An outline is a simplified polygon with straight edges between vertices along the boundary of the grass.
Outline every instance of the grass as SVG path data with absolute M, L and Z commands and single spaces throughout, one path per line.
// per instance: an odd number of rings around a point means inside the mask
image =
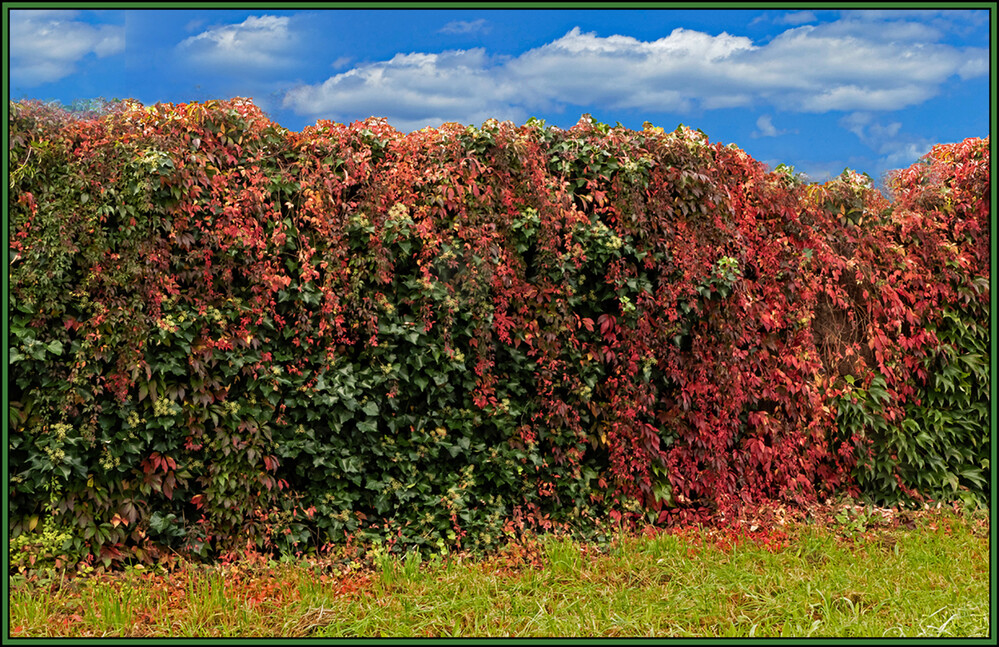
M 917 516 L 906 528 L 896 524 L 849 526 L 835 523 L 797 523 L 754 532 L 700 529 L 625 535 L 604 546 L 580 544 L 565 538 L 545 537 L 517 544 L 487 559 L 388 557 L 375 552 L 363 566 L 343 560 L 276 562 L 257 556 L 244 562 L 215 567 L 187 564 L 169 574 L 135 570 L 74 578 L 59 585 L 41 580 L 12 582 L 10 604 L 12 637 L 104 636 L 303 637 L 583 637 L 989 637 L 989 529 L 987 515 L 942 510 Z

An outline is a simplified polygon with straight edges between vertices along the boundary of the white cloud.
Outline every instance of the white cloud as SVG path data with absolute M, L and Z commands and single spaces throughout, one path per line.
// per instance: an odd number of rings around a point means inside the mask
M 852 14 L 838 21 L 812 27 L 820 27 L 823 34 L 828 37 L 839 38 L 853 38 L 874 41 L 880 40 L 895 43 L 900 41 L 913 42 L 932 42 L 938 40 L 942 37 L 942 31 L 927 22 L 915 22 L 903 20 L 889 20 L 873 21 L 869 19 L 861 19 Z
M 888 20 L 918 19 L 925 20 L 945 16 L 954 16 L 966 12 L 959 10 L 921 9 L 862 9 L 858 10 L 845 10 L 841 13 L 845 19 L 872 22 L 880 22 Z
M 920 158 L 928 153 L 934 144 L 925 140 L 920 141 L 906 142 L 894 146 L 892 150 L 881 158 L 879 165 L 881 172 L 907 167 L 914 163 Z
M 343 56 L 339 57 L 330 64 L 330 68 L 331 67 L 335 69 L 341 69 L 349 65 L 353 59 L 347 56 Z
M 836 166 L 828 164 L 824 165 L 819 165 L 809 166 L 807 170 L 798 172 L 802 175 L 804 181 L 812 183 L 823 183 L 828 181 L 837 175 L 842 171 L 842 167 L 835 171 Z
M 123 51 L 125 44 L 124 30 L 122 26 L 105 24 L 97 25 L 75 20 L 79 12 L 62 10 L 11 10 L 10 15 L 10 73 L 18 78 L 18 84 L 30 87 L 58 80 L 74 73 L 78 62 L 91 53 L 102 59 Z
M 944 81 L 956 75 L 966 78 L 988 74 L 988 48 L 958 48 L 936 42 L 939 31 L 903 21 L 863 21 L 851 18 L 831 23 L 794 27 L 761 45 L 746 37 L 679 29 L 658 40 L 646 41 L 623 35 L 598 36 L 575 28 L 560 38 L 511 58 L 489 58 L 483 50 L 400 54 L 387 61 L 361 64 L 320 84 L 300 86 L 288 92 L 283 104 L 300 114 L 344 117 L 371 114 L 388 117 L 391 123 L 430 123 L 439 118 L 474 124 L 479 115 L 513 119 L 536 110 L 563 110 L 572 105 L 661 112 L 770 105 L 785 110 L 806 112 L 894 110 L 924 102 L 935 95 Z M 768 131 L 758 125 L 762 137 Z
M 689 111 L 700 99 L 709 103 L 708 108 L 744 105 L 748 99 L 743 89 L 733 84 L 725 62 L 738 52 L 752 50 L 750 39 L 731 36 L 726 33 L 716 36 L 684 29 L 675 29 L 669 36 L 648 43 L 631 37 L 616 35 L 601 37 L 575 28 L 563 37 L 511 60 L 504 70 L 517 81 L 511 84 L 522 95 L 539 104 L 547 103 L 583 105 L 597 104 L 610 109 L 647 109 L 654 106 L 660 110 Z
M 756 122 L 757 130 L 750 134 L 753 138 L 763 137 L 775 137 L 788 132 L 785 130 L 778 130 L 772 122 L 772 116 L 765 114 L 759 117 Z
M 473 21 L 451 21 L 439 30 L 439 33 L 452 34 L 465 34 L 474 33 L 480 31 L 488 31 L 486 19 L 478 19 Z
M 815 22 L 817 19 L 814 13 L 810 11 L 801 11 L 783 15 L 773 21 L 778 24 L 799 25 L 810 22 Z
M 778 133 L 777 129 L 775 128 L 769 115 L 762 115 L 756 122 L 760 136 L 776 136 Z
M 814 92 L 798 97 L 797 104 L 799 109 L 805 112 L 821 113 L 836 110 L 846 111 L 855 109 L 876 110 L 892 110 L 921 103 L 933 96 L 935 88 L 913 84 L 895 88 L 873 88 L 867 85 L 845 84 L 828 90 Z
M 279 67 L 295 62 L 286 53 L 294 43 L 293 34 L 289 28 L 290 18 L 265 15 L 248 17 L 240 24 L 216 26 L 184 40 L 178 46 L 194 63 L 224 66 L 255 67 Z
M 870 112 L 855 112 L 845 116 L 839 120 L 839 125 L 858 137 L 862 143 L 879 156 L 874 169 L 879 174 L 891 169 L 907 167 L 929 151 L 933 144 L 930 140 L 910 135 L 901 131 L 901 122 L 882 123 Z
M 959 77 L 963 80 L 981 76 L 985 76 L 989 74 L 989 60 L 984 57 L 980 57 L 972 55 L 965 62 L 958 70 Z
M 825 112 L 831 110 L 892 110 L 918 104 L 935 95 L 943 82 L 963 70 L 974 71 L 973 62 L 988 61 L 987 49 L 967 48 L 963 50 L 931 42 L 897 42 L 882 38 L 882 31 L 865 24 L 855 29 L 842 22 L 825 25 L 794 28 L 774 38 L 747 67 L 747 72 L 763 72 L 764 78 L 753 79 L 761 94 L 779 98 L 786 107 L 806 112 Z
M 398 54 L 388 61 L 363 65 L 336 75 L 319 85 L 303 85 L 288 91 L 284 98 L 284 107 L 292 106 L 297 112 L 344 120 L 374 116 L 389 116 L 391 125 L 402 130 L 416 129 L 429 125 L 437 126 L 447 121 L 480 122 L 490 118 L 519 120 L 527 117 L 523 110 L 511 104 L 510 98 L 516 95 L 516 88 L 505 86 L 488 60 L 483 49 L 449 51 L 438 54 Z
M 901 122 L 894 122 L 884 125 L 876 121 L 875 116 L 869 112 L 855 112 L 842 117 L 839 121 L 839 125 L 855 135 L 866 145 L 875 150 L 879 149 L 887 139 L 897 136 L 901 126 Z
M 882 28 L 915 30 L 920 29 L 935 31 L 937 34 L 948 33 L 963 37 L 975 37 L 987 44 L 989 13 L 987 9 L 970 10 L 966 9 L 954 10 L 929 9 L 923 10 L 865 10 L 843 11 L 843 21 L 854 25 L 866 24 L 875 30 Z

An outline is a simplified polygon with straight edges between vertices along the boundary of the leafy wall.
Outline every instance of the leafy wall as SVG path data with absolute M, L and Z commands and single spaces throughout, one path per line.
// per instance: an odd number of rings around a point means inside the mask
M 698 131 L 611 128 L 585 117 L 571 130 L 488 121 L 480 128 L 449 124 L 404 135 L 379 119 L 345 125 L 323 121 L 296 134 L 277 126 L 248 100 L 146 107 L 127 101 L 82 119 L 40 104 L 10 104 L 10 530 L 23 547 L 47 531 L 68 558 L 154 559 L 165 547 L 209 556 L 250 542 L 267 549 L 297 551 L 360 535 L 409 547 L 490 549 L 524 528 L 568 527 L 587 534 L 617 522 L 705 519 L 771 501 L 802 505 L 840 493 L 860 493 L 885 503 L 936 497 L 984 500 L 988 491 L 988 138 L 941 147 L 891 180 L 893 203 L 851 172 L 823 185 L 806 184 L 786 170 L 770 171 L 736 147 L 712 144 Z

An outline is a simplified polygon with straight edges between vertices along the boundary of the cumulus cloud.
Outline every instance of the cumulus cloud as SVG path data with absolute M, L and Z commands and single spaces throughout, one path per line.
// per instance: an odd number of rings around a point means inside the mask
M 686 112 L 699 103 L 708 109 L 744 105 L 749 99 L 743 87 L 739 87 L 726 63 L 739 53 L 755 49 L 749 39 L 723 33 L 717 36 L 679 28 L 666 37 L 649 42 L 622 35 L 602 37 L 575 29 L 551 43 L 529 51 L 507 63 L 504 71 L 517 81 L 511 85 L 529 101 L 576 105 L 597 104 L 610 109 L 651 109 Z
M 963 70 L 973 71 L 976 62 L 989 60 L 987 49 L 966 48 L 962 49 L 926 41 L 912 42 L 911 38 L 891 40 L 888 35 L 894 31 L 890 28 L 873 29 L 868 25 L 853 27 L 841 21 L 827 25 L 798 27 L 784 32 L 771 41 L 748 66 L 764 73 L 764 78 L 750 80 L 762 95 L 769 95 L 781 101 L 790 108 L 807 112 L 824 112 L 832 110 L 893 110 L 921 103 L 935 95 L 943 82 Z M 895 28 L 894 33 L 905 33 L 904 28 Z
M 301 114 L 318 116 L 372 114 L 424 126 L 439 118 L 470 123 L 482 115 L 513 119 L 536 110 L 563 110 L 570 106 L 597 106 L 608 110 L 633 109 L 652 112 L 767 106 L 803 112 L 895 110 L 927 101 L 950 77 L 970 78 L 988 73 L 988 48 L 959 48 L 936 42 L 940 31 L 900 20 L 875 22 L 850 18 L 830 23 L 792 27 L 764 44 L 724 32 L 716 35 L 681 28 L 658 40 L 646 41 L 623 35 L 601 36 L 575 28 L 559 38 L 514 57 L 489 58 L 483 50 L 400 54 L 387 61 L 365 63 L 318 84 L 298 86 L 287 93 L 283 105 Z M 762 137 L 768 131 L 758 125 Z
M 260 67 L 270 68 L 283 66 L 295 62 L 287 55 L 288 49 L 295 43 L 290 27 L 290 18 L 266 15 L 248 17 L 242 23 L 212 27 L 181 42 L 178 47 L 192 62 L 219 66 Z
M 480 31 L 488 31 L 487 26 L 487 21 L 484 19 L 478 19 L 473 21 L 451 21 L 439 30 L 439 33 L 450 34 L 468 34 Z
M 10 10 L 10 62 L 11 74 L 17 77 L 19 85 L 31 87 L 63 78 L 75 72 L 77 63 L 90 54 L 101 58 L 117 54 L 124 50 L 125 42 L 123 26 L 104 24 L 92 24 L 74 19 L 79 12 L 63 10 Z
M 403 130 L 416 129 L 449 121 L 480 122 L 490 118 L 521 120 L 527 114 L 509 100 L 517 95 L 516 88 L 506 86 L 481 47 L 476 49 L 449 51 L 438 54 L 398 54 L 388 61 L 362 65 L 336 75 L 319 85 L 303 85 L 286 92 L 284 106 L 292 106 L 297 112 L 344 120 L 369 116 L 390 116 L 392 125 Z

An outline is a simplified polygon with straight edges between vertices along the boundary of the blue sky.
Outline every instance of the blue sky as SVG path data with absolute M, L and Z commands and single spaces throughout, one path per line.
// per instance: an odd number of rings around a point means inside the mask
M 770 166 L 785 162 L 819 182 L 849 167 L 877 178 L 886 170 L 908 166 L 935 144 L 989 135 L 989 14 L 987 10 L 650 9 L 466 10 L 313 9 L 287 10 L 276 4 L 270 9 L 11 10 L 9 97 L 71 102 L 93 98 L 134 98 L 145 104 L 250 97 L 278 124 L 295 131 L 324 118 L 346 123 L 378 115 L 403 132 L 452 121 L 479 126 L 489 117 L 521 124 L 532 116 L 567 129 L 585 112 L 602 122 L 640 129 L 646 120 L 670 130 L 680 123 L 703 130 L 712 142 L 734 143 Z

